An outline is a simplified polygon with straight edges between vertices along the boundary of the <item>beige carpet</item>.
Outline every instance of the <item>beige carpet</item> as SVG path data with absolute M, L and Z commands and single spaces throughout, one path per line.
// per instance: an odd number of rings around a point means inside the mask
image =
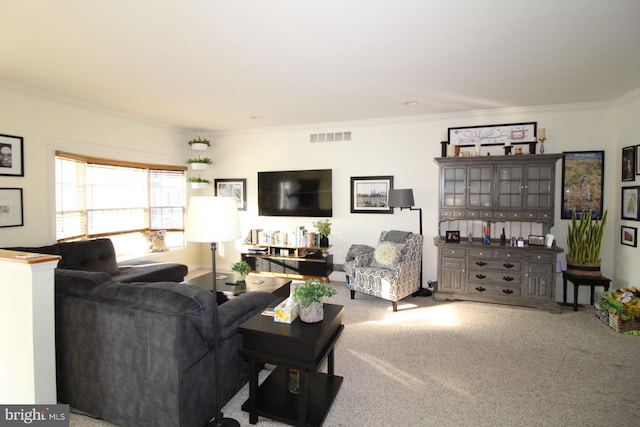
M 399 312 L 392 312 L 388 301 L 360 294 L 351 301 L 343 283 L 333 282 L 339 294 L 327 301 L 345 305 L 345 331 L 336 346 L 336 374 L 344 377 L 343 385 L 325 421 L 324 426 L 603 426 L 631 427 L 640 425 L 638 391 L 640 384 L 640 337 L 617 334 L 594 316 L 593 307 L 581 307 L 577 314 L 567 307 L 558 315 L 532 309 L 468 302 L 435 302 L 432 298 L 410 297 L 399 303 Z M 239 408 L 249 395 L 247 385 L 223 409 L 224 415 L 238 420 L 242 426 L 249 426 L 248 415 Z M 72 414 L 70 426 L 90 427 L 112 426 L 106 422 Z M 258 426 L 279 426 L 284 425 L 261 417 Z M 261 378 L 265 378 L 269 371 L 263 371 Z

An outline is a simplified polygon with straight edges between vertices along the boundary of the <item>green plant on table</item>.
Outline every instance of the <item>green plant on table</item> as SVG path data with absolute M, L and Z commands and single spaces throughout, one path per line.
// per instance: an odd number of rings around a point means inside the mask
M 309 306 L 313 302 L 321 302 L 323 297 L 331 297 L 337 293 L 335 289 L 321 282 L 317 279 L 309 279 L 311 280 L 306 280 L 304 284 L 297 285 L 294 290 L 293 299 L 301 303 L 305 307 Z
M 568 250 L 567 254 L 574 262 L 578 264 L 597 263 L 600 259 L 600 255 L 607 216 L 607 210 L 605 210 L 601 220 L 592 220 L 592 211 L 583 212 L 579 221 L 577 219 L 575 209 L 572 213 L 572 219 L 568 226 L 567 243 Z
M 313 224 L 316 229 L 317 229 L 318 233 L 319 234 L 324 237 L 328 237 L 330 235 L 331 231 L 331 222 L 327 219 L 323 220 L 319 220 L 317 221 Z
M 242 276 L 246 276 L 251 269 L 250 265 L 244 260 L 241 260 L 237 262 L 232 264 L 231 265 L 231 270 L 235 272 L 241 274 Z

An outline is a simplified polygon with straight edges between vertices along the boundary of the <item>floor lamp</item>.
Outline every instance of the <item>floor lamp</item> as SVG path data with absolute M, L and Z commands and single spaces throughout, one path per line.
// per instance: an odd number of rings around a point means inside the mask
M 218 309 L 216 289 L 216 243 L 233 240 L 240 238 L 241 234 L 236 202 L 235 198 L 225 197 L 195 196 L 190 198 L 187 214 L 187 220 L 185 232 L 186 241 L 211 243 L 212 268 L 213 326 L 215 377 L 214 385 L 216 412 L 215 418 L 210 422 L 208 426 L 229 426 L 240 427 L 239 423 L 234 419 L 222 417 L 220 401 L 220 370 L 218 349 L 219 345 L 220 328 L 218 316 Z
M 399 207 L 402 211 L 405 207 L 406 209 L 419 211 L 419 233 L 421 236 L 423 232 L 422 221 L 422 208 L 414 208 L 414 198 L 412 189 L 393 189 L 389 191 L 388 203 L 390 208 Z M 420 262 L 420 286 L 422 289 L 423 277 L 422 269 L 423 265 L 422 256 Z

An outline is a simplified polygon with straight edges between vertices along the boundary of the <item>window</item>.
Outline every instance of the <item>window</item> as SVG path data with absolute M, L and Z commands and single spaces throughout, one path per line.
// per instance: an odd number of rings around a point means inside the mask
M 55 160 L 56 182 L 56 234 L 58 240 L 70 240 L 86 238 L 111 237 L 119 255 L 127 253 L 144 252 L 146 246 L 142 233 L 152 230 L 167 230 L 166 246 L 182 246 L 186 205 L 185 167 L 153 165 L 87 157 L 57 151 Z

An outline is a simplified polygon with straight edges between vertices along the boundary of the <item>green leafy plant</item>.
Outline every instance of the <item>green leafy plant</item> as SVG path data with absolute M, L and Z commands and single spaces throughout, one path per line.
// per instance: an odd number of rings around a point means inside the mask
M 199 136 L 189 141 L 188 142 L 189 145 L 195 144 L 197 143 L 204 144 L 208 146 L 210 146 L 210 141 Z
M 567 242 L 568 250 L 567 254 L 576 264 L 597 263 L 600 259 L 600 255 L 607 216 L 607 210 L 605 210 L 601 220 L 592 220 L 592 212 L 583 212 L 579 221 L 577 219 L 575 209 L 572 213 L 572 219 L 568 226 Z
M 236 272 L 244 276 L 251 270 L 251 266 L 244 260 L 241 260 L 237 262 L 232 264 L 231 263 L 231 267 L 232 271 Z
M 212 160 L 210 158 L 206 157 L 200 158 L 191 158 L 186 161 L 187 164 L 196 163 L 212 164 Z
M 188 177 L 188 182 L 199 183 L 208 183 L 212 182 L 210 180 L 198 177 Z
M 321 282 L 317 279 L 309 279 L 311 280 L 306 280 L 304 284 L 297 285 L 293 295 L 293 299 L 300 302 L 305 307 L 309 306 L 313 301 L 321 302 L 323 297 L 330 297 L 338 293 L 335 289 Z
M 318 233 L 319 234 L 324 237 L 328 237 L 330 235 L 331 231 L 331 222 L 327 219 L 323 220 L 319 220 L 314 223 L 313 224 L 316 229 L 317 229 Z

